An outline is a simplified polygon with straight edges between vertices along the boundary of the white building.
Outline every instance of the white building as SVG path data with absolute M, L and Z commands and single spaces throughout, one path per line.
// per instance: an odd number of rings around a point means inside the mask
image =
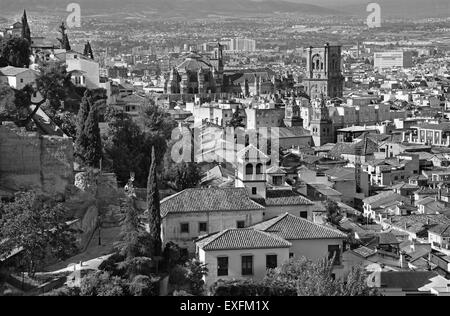
M 215 282 L 219 280 L 245 279 L 262 280 L 265 276 L 268 269 L 276 268 L 289 260 L 289 248 L 292 246 L 290 242 L 272 233 L 265 232 L 252 229 L 228 229 L 198 240 L 196 244 L 198 257 L 200 261 L 207 265 L 209 272 L 204 278 L 207 288 Z
M 23 89 L 27 85 L 34 85 L 37 73 L 33 70 L 26 68 L 21 68 L 9 66 L 0 69 L 0 82 L 8 84 L 12 88 L 19 90 Z
M 379 52 L 374 54 L 374 68 L 381 71 L 385 69 L 390 69 L 394 67 L 403 68 L 410 68 L 413 66 L 412 59 L 412 52 L 408 51 L 387 51 L 383 52 Z
M 172 241 L 182 248 L 186 249 L 190 253 L 195 253 L 195 247 L 194 240 L 201 236 L 232 228 L 244 228 L 255 224 L 263 220 L 263 215 L 264 207 L 251 200 L 245 188 L 210 188 L 206 189 L 188 189 L 166 198 L 161 201 L 161 207 L 162 227 L 161 231 L 163 244 Z

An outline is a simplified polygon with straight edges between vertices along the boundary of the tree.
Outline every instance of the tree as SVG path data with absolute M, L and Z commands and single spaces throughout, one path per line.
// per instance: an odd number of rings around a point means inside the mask
M 160 200 L 158 187 L 157 180 L 157 176 L 155 150 L 156 149 L 152 148 L 152 152 L 150 169 L 148 178 L 147 189 L 147 208 L 149 219 L 149 228 L 150 236 L 152 244 L 152 250 L 151 252 L 153 256 L 160 256 L 162 251 L 161 230 Z
M 85 150 L 81 155 L 82 161 L 85 165 L 96 168 L 100 167 L 100 161 L 102 158 L 102 146 L 100 133 L 98 113 L 97 106 L 95 105 L 90 108 L 88 117 L 85 123 L 84 134 L 81 136 L 84 137 Z
M 31 44 L 31 33 L 27 18 L 26 12 L 25 9 L 23 14 L 22 21 L 22 38 L 25 39 Z
M 49 257 L 53 257 L 61 260 L 65 259 L 74 253 L 77 249 L 76 237 L 75 236 L 76 231 L 70 228 L 66 223 L 66 212 L 62 205 L 49 198 L 37 195 L 33 192 L 27 192 L 16 195 L 14 202 L 4 203 L 0 202 L 0 239 L 5 240 L 0 245 L 0 253 L 10 253 L 16 249 L 22 249 L 22 256 L 26 269 L 32 276 L 36 271 L 45 261 Z
M 157 296 L 159 292 L 159 288 L 158 287 L 159 283 L 154 282 L 149 276 L 141 275 L 137 275 L 132 281 L 129 285 L 129 291 L 132 296 Z
M 85 44 L 83 55 L 89 58 L 94 59 L 94 55 L 92 49 L 92 48 L 89 41 Z
M 0 52 L 0 56 L 2 56 L 2 60 L 0 62 L 0 66 L 10 66 L 23 68 L 27 68 L 30 64 L 30 58 L 31 52 L 30 43 L 25 39 L 18 37 L 14 37 L 6 41 L 3 41 L 2 46 Z
M 335 201 L 331 200 L 327 200 L 325 203 L 326 211 L 326 218 L 328 222 L 334 225 L 339 225 L 339 224 L 343 217 L 340 213 L 340 209 L 338 205 Z
M 193 188 L 197 186 L 200 182 L 201 178 L 200 173 L 200 169 L 196 163 L 192 163 L 181 162 L 181 163 L 168 166 L 167 164 L 164 169 L 165 171 L 164 179 L 173 185 L 174 189 L 178 191 L 182 191 L 189 188 Z
M 132 196 L 127 196 L 126 201 L 124 204 L 125 210 L 125 219 L 121 231 L 121 241 L 119 244 L 119 251 L 120 255 L 125 257 L 126 260 L 130 260 L 138 256 L 145 254 L 147 250 L 141 242 L 142 238 L 141 237 L 145 232 L 140 219 L 138 211 L 136 207 Z
M 15 95 L 14 91 L 8 84 L 0 83 L 0 121 L 12 118 L 17 117 L 17 110 L 15 104 Z
M 55 116 L 53 118 L 54 123 L 58 125 L 66 135 L 73 138 L 73 140 L 76 140 L 77 127 L 76 123 L 77 119 L 77 116 L 71 112 L 66 111 L 58 114 Z
M 235 111 L 232 116 L 231 120 L 227 123 L 227 126 L 232 127 L 235 129 L 239 127 L 245 128 L 244 118 L 240 115 L 240 109 L 238 105 Z
M 68 36 L 66 32 L 66 27 L 63 21 L 62 24 L 60 26 L 60 30 L 61 38 L 57 38 L 60 43 L 60 48 L 65 50 L 70 52 L 71 48 Z
M 186 276 L 188 282 L 190 286 L 190 293 L 196 296 L 204 295 L 205 289 L 204 287 L 205 283 L 203 279 L 208 273 L 208 268 L 202 262 L 197 259 L 193 259 L 188 261 L 185 265 L 187 273 Z
M 36 83 L 37 89 L 44 99 L 48 101 L 47 113 L 52 117 L 55 116 L 56 112 L 61 108 L 61 103 L 65 98 L 67 94 L 67 88 L 71 85 L 70 76 L 67 72 L 66 66 L 60 62 L 50 62 L 41 64 L 39 68 L 40 72 L 36 79 Z
M 108 122 L 108 129 L 105 141 L 105 150 L 106 162 L 112 170 L 117 176 L 118 182 L 122 185 L 126 183 L 129 177 L 130 172 L 135 172 L 135 184 L 139 187 L 145 187 L 148 177 L 148 172 L 150 164 L 151 150 L 153 144 L 152 141 L 126 113 L 108 110 L 106 114 L 106 118 Z
M 152 102 L 145 105 L 141 113 L 141 116 L 143 120 L 143 128 L 144 132 L 151 142 L 155 148 L 157 161 L 159 162 L 163 161 L 164 155 L 167 150 L 168 145 L 167 144 L 171 138 L 173 129 L 178 126 L 177 124 L 168 113 Z
M 87 140 L 85 134 L 84 135 L 85 129 L 85 124 L 88 118 L 92 104 L 92 94 L 90 90 L 86 90 L 82 99 L 78 113 L 77 117 L 76 130 L 76 138 L 74 148 L 75 152 L 74 154 L 77 161 L 81 162 L 84 156 L 85 148 L 87 145 Z
M 332 274 L 333 272 L 333 263 L 334 259 L 323 259 L 316 262 L 308 261 L 305 257 L 297 260 L 292 260 L 278 268 L 269 271 L 265 279 L 269 284 L 272 282 L 279 283 L 281 282 L 292 287 L 297 288 L 297 296 L 364 296 L 377 295 L 377 291 L 369 287 L 366 282 L 367 274 L 361 267 L 357 267 L 353 268 L 346 278 L 334 278 Z
M 104 271 L 94 271 L 84 277 L 81 281 L 80 292 L 80 296 L 126 296 L 128 293 L 128 287 L 125 280 L 117 276 L 113 276 L 109 273 Z

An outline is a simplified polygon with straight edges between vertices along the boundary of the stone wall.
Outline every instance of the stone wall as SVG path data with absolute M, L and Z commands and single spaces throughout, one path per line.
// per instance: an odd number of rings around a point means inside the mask
M 67 186 L 73 184 L 73 143 L 71 138 L 66 138 L 54 136 L 44 136 L 34 132 L 29 132 L 12 124 L 0 125 L 0 186 L 13 191 L 20 190 L 34 190 L 54 195 L 58 193 L 64 194 Z

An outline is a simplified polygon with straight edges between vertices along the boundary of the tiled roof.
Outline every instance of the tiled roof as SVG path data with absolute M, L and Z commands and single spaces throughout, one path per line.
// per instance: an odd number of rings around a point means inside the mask
M 266 174 L 286 174 L 286 170 L 285 172 L 281 167 L 275 165 L 273 166 L 267 170 L 266 169 Z
M 442 224 L 434 227 L 429 230 L 430 231 L 437 234 L 442 237 L 450 237 L 450 224 Z
M 378 243 L 382 245 L 384 245 L 391 244 L 389 245 L 396 244 L 400 244 L 400 243 L 395 236 L 395 235 L 389 232 L 386 232 L 378 234 Z
M 290 190 L 268 190 L 266 193 L 265 205 L 269 206 L 292 205 L 313 205 L 314 203 L 305 197 L 298 193 L 294 191 Z
M 399 216 L 392 216 L 390 219 L 391 225 L 400 229 L 403 229 L 408 231 L 417 233 L 422 231 L 427 228 L 441 224 L 446 225 L 450 225 L 450 219 L 445 216 L 441 214 L 436 215 L 415 214 L 417 215 Z
M 204 189 L 187 189 L 174 195 L 168 197 L 161 201 L 161 216 L 163 217 L 170 213 L 183 213 L 202 212 L 225 211 L 259 210 L 263 210 L 264 207 L 251 200 L 246 189 L 244 188 L 206 188 Z
M 0 76 L 16 76 L 19 74 L 31 70 L 28 68 L 24 68 L 8 66 L 6 67 L 0 68 Z
M 334 181 L 338 180 L 342 180 L 340 181 L 347 180 L 355 180 L 355 168 L 335 168 L 324 171 L 325 175 L 332 177 Z
M 305 219 L 287 213 L 285 214 L 255 225 L 251 227 L 255 229 L 273 233 L 287 240 L 300 240 L 323 239 L 343 239 L 347 237 L 347 235 L 336 229 L 314 223 Z
M 436 272 L 428 271 L 395 271 L 390 272 L 380 272 L 380 282 L 381 287 L 388 288 L 397 288 L 405 290 L 416 290 L 421 287 L 425 285 L 430 283 L 430 279 L 437 276 Z
M 352 251 L 365 258 L 367 258 L 375 254 L 376 252 L 377 251 L 364 246 L 362 246 L 358 248 L 353 250 Z
M 382 205 L 386 205 L 393 201 L 404 202 L 409 202 L 408 199 L 396 193 L 391 191 L 386 191 L 388 192 L 383 192 L 374 196 L 369 197 L 364 199 L 363 202 L 365 204 L 369 204 L 373 209 Z
M 205 250 L 222 250 L 245 249 L 289 248 L 293 245 L 277 235 L 253 229 L 227 229 L 227 230 L 214 234 L 198 241 L 196 245 Z

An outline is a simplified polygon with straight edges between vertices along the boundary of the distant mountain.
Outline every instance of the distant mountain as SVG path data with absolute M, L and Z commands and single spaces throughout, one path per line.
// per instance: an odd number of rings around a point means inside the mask
M 334 9 L 321 7 L 313 4 L 296 3 L 288 1 L 278 0 L 264 0 L 260 1 L 246 0 L 78 0 L 73 2 L 79 3 L 83 12 L 89 12 L 89 14 L 116 13 L 140 13 L 151 12 L 160 14 L 164 16 L 194 15 L 199 16 L 206 14 L 230 15 L 251 14 L 268 14 L 278 12 L 296 12 L 306 14 L 319 15 L 336 14 L 340 11 Z M 37 11 L 42 10 L 51 11 L 65 11 L 65 5 L 59 0 L 1 0 L 0 6 L 0 10 L 6 12 L 19 12 L 25 8 L 30 11 Z
M 382 17 L 422 18 L 443 17 L 450 17 L 450 0 L 375 0 L 371 1 L 367 0 L 290 0 L 294 2 L 310 3 L 328 8 L 336 9 L 343 12 L 360 16 L 367 16 L 366 8 L 368 3 L 376 3 L 380 4 Z

